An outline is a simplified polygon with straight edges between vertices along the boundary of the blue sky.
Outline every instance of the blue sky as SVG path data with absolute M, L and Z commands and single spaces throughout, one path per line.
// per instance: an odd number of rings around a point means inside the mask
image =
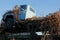
M 59 10 L 60 8 L 60 0 L 0 0 L 0 21 L 2 17 L 2 16 L 6 11 L 11 10 L 13 9 L 15 5 L 19 5 L 28 4 L 32 6 L 32 8 L 33 6 L 36 11 L 37 15 L 38 16 L 45 16 L 49 14 L 50 13 L 52 13 Z

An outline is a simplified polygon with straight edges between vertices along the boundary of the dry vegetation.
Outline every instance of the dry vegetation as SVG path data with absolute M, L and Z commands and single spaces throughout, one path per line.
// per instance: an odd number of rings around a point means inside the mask
M 46 16 L 43 20 L 42 18 L 42 22 L 40 22 L 41 26 L 39 27 L 46 29 L 44 30 L 49 30 L 51 34 L 52 33 L 55 33 L 60 35 L 60 11 L 56 12 L 51 15 Z

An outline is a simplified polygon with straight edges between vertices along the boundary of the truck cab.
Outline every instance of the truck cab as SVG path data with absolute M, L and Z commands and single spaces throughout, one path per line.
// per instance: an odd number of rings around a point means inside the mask
M 17 5 L 14 10 L 8 11 L 4 14 L 2 20 L 3 20 L 2 24 L 3 28 L 9 30 L 14 30 L 12 29 L 19 25 L 19 27 L 22 26 L 22 27 L 26 25 L 25 24 L 21 24 L 21 22 L 27 20 L 25 19 L 31 18 L 36 16 L 36 11 L 29 5 L 21 5 L 18 7 Z M 20 21 L 20 22 L 19 23 L 19 21 Z M 4 24 L 4 25 L 3 26 L 3 24 Z

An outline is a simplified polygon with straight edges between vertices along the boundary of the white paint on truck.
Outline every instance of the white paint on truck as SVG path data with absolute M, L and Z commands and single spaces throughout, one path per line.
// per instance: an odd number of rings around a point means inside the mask
M 20 8 L 20 14 L 19 12 L 20 15 L 19 16 L 21 20 L 26 20 L 27 18 L 31 18 L 36 16 L 36 11 L 29 5 L 21 5 Z

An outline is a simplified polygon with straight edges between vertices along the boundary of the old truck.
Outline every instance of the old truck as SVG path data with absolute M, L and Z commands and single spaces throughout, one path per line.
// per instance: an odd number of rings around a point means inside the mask
M 2 21 L 2 25 L 1 25 L 3 29 L 9 32 L 10 31 L 11 33 L 14 29 L 14 32 L 17 32 L 18 29 L 18 32 L 23 30 L 24 31 L 30 30 L 29 29 L 29 27 L 33 27 L 34 31 L 38 31 L 36 30 L 43 31 L 47 31 L 52 29 L 49 28 L 53 28 L 52 31 L 55 30 L 56 32 L 56 29 L 59 30 L 60 26 L 59 27 L 60 22 L 59 24 L 60 20 L 59 22 L 60 15 L 60 11 L 52 13 L 52 14 L 45 17 L 37 17 L 36 15 L 36 11 L 29 5 L 22 5 L 19 7 L 16 5 L 14 9 L 5 13 L 3 16 Z
M 17 36 L 20 39 L 19 37 L 22 37 L 23 36 L 23 38 L 29 38 L 30 40 L 32 40 L 33 36 L 35 36 L 36 35 L 36 30 L 37 30 L 37 28 L 39 28 L 40 27 L 40 24 L 39 23 L 41 22 L 39 20 L 40 17 L 38 17 L 36 16 L 36 11 L 30 5 L 22 5 L 18 7 L 17 5 L 14 7 L 14 9 L 10 11 L 8 11 L 3 15 L 2 22 L 1 22 L 1 29 L 2 29 L 2 32 L 6 33 L 6 34 L 9 34 L 8 37 L 12 37 L 13 35 L 14 37 Z M 25 35 L 24 37 L 23 35 Z M 27 34 L 28 36 L 26 36 Z M 21 40 L 23 40 L 22 38 Z M 39 27 L 38 26 L 39 26 Z M 30 36 L 29 35 L 30 35 Z M 40 38 L 39 39 L 40 39 Z M 37 39 L 36 40 L 37 40 Z
M 31 39 L 32 37 L 33 36 L 35 32 L 40 31 L 44 33 L 45 31 L 46 33 L 44 34 L 46 34 L 48 30 L 48 34 L 53 35 L 53 34 L 56 35 L 60 35 L 60 11 L 52 13 L 52 14 L 45 17 L 37 17 L 36 15 L 36 11 L 29 5 L 22 5 L 19 7 L 16 5 L 14 9 L 5 13 L 3 16 L 2 21 L 1 28 L 2 26 L 3 31 L 13 33 L 26 32 L 31 32 L 31 36 L 32 34 Z M 44 36 L 45 38 L 45 35 Z
M 15 8 L 12 10 L 5 13 L 3 16 L 3 18 L 2 18 L 2 26 L 4 27 L 4 29 L 10 30 L 10 31 L 13 30 L 13 28 L 17 27 L 17 28 L 20 28 L 21 27 L 25 29 L 26 24 L 29 20 L 33 20 L 34 18 L 38 18 L 36 17 L 36 11 L 30 5 L 21 5 L 19 8 L 16 4 Z M 33 18 L 33 19 L 32 19 Z M 3 25 L 4 25 L 4 26 Z

